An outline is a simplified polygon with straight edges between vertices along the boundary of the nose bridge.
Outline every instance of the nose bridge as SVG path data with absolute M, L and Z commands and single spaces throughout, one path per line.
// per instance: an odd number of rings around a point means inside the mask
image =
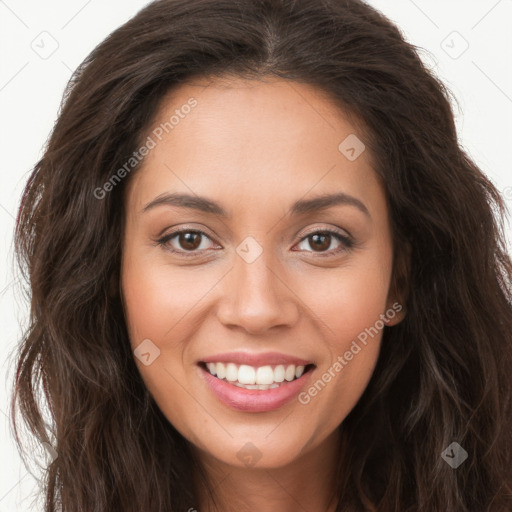
M 277 276 L 279 272 L 276 268 L 275 258 L 270 253 L 268 249 L 255 257 L 251 254 L 255 249 L 249 246 L 249 252 L 245 255 L 240 255 L 244 249 L 242 244 L 237 250 L 237 257 L 234 264 L 234 276 L 238 282 L 237 290 L 243 291 L 243 296 L 250 295 L 248 297 L 261 295 L 266 302 L 276 299 L 276 286 L 279 279 Z M 246 290 L 241 290 L 242 286 Z M 248 255 L 248 259 L 244 258 Z
M 298 316 L 297 306 L 289 289 L 285 284 L 284 276 L 271 249 L 264 249 L 253 237 L 248 237 L 237 247 L 232 270 L 228 275 L 228 284 L 225 289 L 225 295 L 218 313 L 220 321 L 226 325 L 237 325 L 252 333 L 261 332 L 278 325 L 291 325 L 297 320 Z

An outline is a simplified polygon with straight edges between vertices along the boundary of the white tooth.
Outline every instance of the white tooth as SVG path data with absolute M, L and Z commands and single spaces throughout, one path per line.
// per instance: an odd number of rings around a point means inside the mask
M 210 373 L 215 376 L 216 374 L 216 364 L 214 363 L 207 363 L 206 365 Z
M 236 386 L 244 388 L 245 386 L 245 385 L 238 383 L 240 382 L 235 382 L 234 385 L 236 385 Z
M 251 385 L 248 384 L 244 386 L 246 387 L 244 388 L 253 390 L 255 389 L 259 389 L 259 385 L 255 384 Z
M 286 368 L 285 375 L 285 379 L 288 381 L 290 381 L 294 380 L 295 376 L 295 365 L 290 365 Z
M 241 365 L 238 371 L 238 381 L 243 384 L 255 384 L 255 377 L 256 377 L 254 368 L 250 366 L 246 365 Z
M 295 372 L 295 377 L 297 378 L 301 377 L 304 372 L 305 368 L 305 366 L 297 366 Z
M 258 385 L 258 389 L 261 390 L 265 390 L 269 389 L 269 385 L 260 385 L 262 384 Z
M 220 379 L 224 379 L 226 375 L 226 368 L 224 364 L 220 362 L 219 361 L 216 365 L 216 367 L 217 377 Z
M 226 380 L 232 382 L 237 381 L 238 377 L 238 370 L 237 366 L 233 363 L 228 363 L 226 366 L 226 371 L 225 369 L 226 376 Z
M 274 370 L 274 382 L 279 383 L 284 381 L 285 377 L 285 369 L 283 365 L 278 365 Z
M 269 388 L 270 389 L 274 389 L 280 386 L 276 383 L 274 383 L 270 385 Z
M 256 372 L 256 383 L 263 385 L 271 385 L 274 381 L 274 373 L 271 366 L 264 366 L 258 368 Z

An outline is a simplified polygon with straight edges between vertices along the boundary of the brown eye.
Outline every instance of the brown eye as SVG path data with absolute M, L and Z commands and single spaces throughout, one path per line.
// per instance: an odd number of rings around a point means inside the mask
M 190 232 L 183 232 L 179 233 L 177 238 L 179 246 L 184 249 L 188 251 L 194 250 L 198 248 L 201 242 L 201 234 L 197 232 L 193 232 L 189 231 Z
M 171 252 L 186 256 L 197 256 L 209 247 L 207 241 L 211 241 L 207 234 L 201 231 L 186 229 L 170 233 L 157 240 L 158 244 Z M 206 240 L 206 245 L 202 243 Z
M 319 256 L 328 256 L 336 254 L 340 252 L 347 251 L 354 246 L 354 241 L 347 235 L 329 230 L 324 230 L 311 233 L 301 239 L 301 241 L 298 245 L 300 250 L 312 253 L 318 253 Z M 304 247 L 300 248 L 301 244 L 303 245 L 307 244 L 308 247 Z M 332 248 L 333 241 L 335 245 Z
M 307 237 L 310 241 L 310 246 L 315 250 L 323 251 L 328 249 L 331 243 L 332 236 L 329 234 L 314 234 Z

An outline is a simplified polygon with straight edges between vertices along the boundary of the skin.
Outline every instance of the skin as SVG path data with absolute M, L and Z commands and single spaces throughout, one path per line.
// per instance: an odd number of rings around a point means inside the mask
M 219 353 L 240 350 L 256 353 L 275 351 L 313 361 L 316 366 L 309 378 L 312 384 L 344 354 L 359 334 L 371 326 L 397 301 L 390 293 L 393 256 L 390 226 L 384 191 L 372 166 L 368 148 L 353 162 L 337 149 L 342 140 L 359 131 L 327 97 L 311 86 L 277 79 L 253 80 L 230 78 L 185 83 L 170 93 L 161 106 L 153 127 L 165 121 L 192 96 L 199 104 L 147 154 L 140 169 L 131 177 L 126 196 L 121 285 L 132 349 L 148 338 L 161 352 L 148 367 L 135 359 L 145 383 L 168 420 L 188 439 L 206 467 L 223 510 L 296 511 L 299 503 L 305 510 L 334 510 L 335 504 L 330 499 L 340 437 L 338 428 L 362 395 L 375 368 L 379 352 L 381 331 L 305 406 L 295 399 L 274 411 L 256 413 L 236 411 L 220 402 L 203 381 L 197 361 Z M 143 211 L 147 204 L 166 192 L 202 195 L 219 203 L 230 214 L 228 218 L 166 204 Z M 287 214 L 293 202 L 336 191 L 355 197 L 366 206 L 368 215 L 349 203 L 294 216 Z M 169 246 L 184 254 L 189 246 L 181 244 L 178 236 L 161 246 L 155 241 L 177 227 L 205 231 L 195 255 L 189 258 L 169 251 Z M 350 249 L 333 236 L 318 250 L 310 234 L 332 228 L 356 241 Z M 235 251 L 247 236 L 253 237 L 264 252 L 249 264 Z M 247 466 L 236 454 L 250 441 L 261 457 L 254 466 Z M 386 323 L 391 326 L 402 320 L 403 310 Z M 200 510 L 211 510 L 203 495 Z

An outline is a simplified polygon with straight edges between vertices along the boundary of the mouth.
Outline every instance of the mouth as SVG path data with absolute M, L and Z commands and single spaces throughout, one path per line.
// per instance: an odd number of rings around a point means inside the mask
M 210 390 L 222 403 L 230 408 L 245 412 L 264 412 L 278 409 L 296 397 L 304 387 L 316 367 L 314 363 L 305 360 L 283 356 L 279 354 L 253 355 L 236 353 L 215 356 L 206 360 L 198 362 L 200 374 Z
M 311 363 L 304 365 L 294 364 L 266 365 L 257 367 L 244 364 L 238 364 L 231 362 L 201 362 L 199 364 L 203 370 L 207 371 L 214 377 L 231 385 L 245 389 L 265 391 L 271 389 L 275 389 L 285 385 L 298 379 L 313 369 L 315 365 Z

